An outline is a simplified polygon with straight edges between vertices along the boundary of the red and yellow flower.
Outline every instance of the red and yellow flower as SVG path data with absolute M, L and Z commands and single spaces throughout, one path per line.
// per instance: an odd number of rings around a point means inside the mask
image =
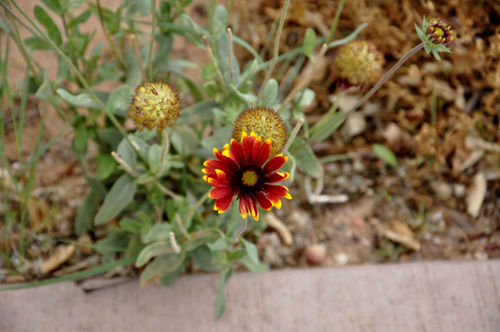
M 214 148 L 214 154 L 217 160 L 209 160 L 204 163 L 205 169 L 201 170 L 206 174 L 203 179 L 215 188 L 211 190 L 209 197 L 216 200 L 214 208 L 219 213 L 225 212 L 230 206 L 235 195 L 239 201 L 239 212 L 244 219 L 249 213 L 256 221 L 259 217 L 257 203 L 265 210 L 269 210 L 274 206 L 281 209 L 281 196 L 288 199 L 292 198 L 286 187 L 272 184 L 286 180 L 290 173 L 277 171 L 289 159 L 280 154 L 269 159 L 272 147 L 271 138 L 262 142 L 262 137 L 257 135 L 252 131 L 249 137 L 245 132 L 242 132 L 241 144 L 233 138 L 230 144 L 225 145 L 222 152 Z

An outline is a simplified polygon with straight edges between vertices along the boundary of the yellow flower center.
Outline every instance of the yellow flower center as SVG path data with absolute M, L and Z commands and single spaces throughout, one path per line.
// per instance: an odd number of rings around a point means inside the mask
M 257 182 L 258 181 L 258 177 L 255 171 L 251 170 L 248 170 L 244 172 L 242 176 L 242 183 L 247 186 L 254 186 Z
M 435 27 L 434 30 L 435 28 L 435 32 L 437 32 L 439 37 L 442 37 L 444 35 L 444 31 L 443 29 L 439 27 Z

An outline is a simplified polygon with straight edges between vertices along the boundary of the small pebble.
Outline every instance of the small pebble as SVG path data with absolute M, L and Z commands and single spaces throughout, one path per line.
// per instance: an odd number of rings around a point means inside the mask
M 314 244 L 309 247 L 306 251 L 306 257 L 309 264 L 314 265 L 318 265 L 322 263 L 326 256 L 326 246 L 323 244 Z
M 349 259 L 347 255 L 348 254 L 343 253 L 339 253 L 335 255 L 335 260 L 338 265 L 346 265 Z

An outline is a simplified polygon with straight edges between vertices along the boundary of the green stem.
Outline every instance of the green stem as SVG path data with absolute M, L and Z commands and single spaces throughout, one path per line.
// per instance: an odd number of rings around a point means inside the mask
M 195 205 L 193 205 L 186 215 L 182 222 L 183 225 L 185 225 L 189 219 L 193 216 L 196 210 L 208 199 L 210 192 L 213 189 L 210 189 L 197 201 Z
M 345 1 L 346 0 L 341 0 L 337 8 L 334 19 L 332 23 L 331 29 L 327 39 L 326 43 L 328 43 L 332 40 L 338 24 L 341 13 L 342 12 Z
M 274 53 L 272 61 L 269 67 L 262 85 L 259 91 L 258 97 L 257 99 L 256 106 L 259 106 L 262 99 L 265 88 L 272 75 L 272 72 L 277 62 L 279 55 L 279 43 L 284 24 L 284 23 L 290 0 L 286 0 L 281 14 L 280 21 L 276 35 L 274 49 Z
M 148 61 L 149 65 L 149 80 L 153 82 L 153 75 L 152 70 L 153 66 L 152 57 L 154 43 L 155 37 L 156 17 L 156 11 L 155 13 L 156 7 L 156 0 L 153 0 L 152 9 L 152 16 L 153 14 L 152 21 L 152 31 L 150 44 L 149 51 L 149 55 L 148 53 L 149 59 Z
M 161 161 L 160 168 L 157 174 L 156 175 L 157 177 L 161 177 L 163 173 L 166 162 L 166 156 L 167 156 L 169 152 L 170 146 L 169 138 L 167 128 L 165 128 L 162 132 L 162 146 Z
M 311 135 L 320 127 L 334 115 L 337 109 L 341 99 L 342 99 L 345 94 L 345 92 L 341 92 L 337 97 L 335 101 L 327 112 L 318 122 L 311 127 L 310 132 Z
M 386 73 L 376 84 L 369 92 L 352 107 L 346 112 L 344 116 L 350 112 L 357 109 L 360 106 L 370 98 L 388 79 L 394 74 L 397 69 L 399 69 L 406 60 L 419 51 L 424 48 L 425 43 L 423 42 L 418 45 L 411 50 L 406 54 Z
M 299 131 L 301 127 L 304 122 L 304 119 L 300 119 L 297 123 L 292 132 L 283 150 L 284 151 L 283 154 L 286 153 L 293 142 Z
M 104 21 L 104 19 L 100 3 L 100 0 L 96 0 L 97 7 L 100 21 L 103 31 L 114 56 L 121 69 L 125 72 L 126 72 L 126 68 L 121 59 L 118 53 L 116 46 L 113 42 L 109 33 L 105 26 Z
M 130 145 L 135 153 L 142 158 L 138 152 L 137 149 L 130 139 L 125 131 L 112 112 L 107 112 L 105 105 L 100 101 L 95 94 L 90 88 L 86 81 L 68 57 L 62 51 L 40 28 L 26 13 L 17 3 L 18 2 L 14 1 L 14 5 L 21 13 L 31 24 L 45 40 L 45 41 L 51 45 L 51 46 L 68 65 L 77 77 L 80 82 L 92 98 L 99 106 L 101 109 L 108 117 L 116 128 L 124 137 Z M 12 12 L 3 2 L 0 2 L 0 5 L 19 21 L 22 22 L 19 17 Z
M 233 242 L 237 242 L 240 236 L 244 233 L 247 228 L 247 218 L 249 217 L 245 217 L 243 220 L 242 226 L 241 227 L 235 234 L 233 238 Z

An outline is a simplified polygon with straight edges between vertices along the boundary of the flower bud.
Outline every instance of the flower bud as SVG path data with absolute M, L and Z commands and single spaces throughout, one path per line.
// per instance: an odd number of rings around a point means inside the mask
M 432 19 L 427 26 L 426 33 L 432 43 L 439 45 L 440 44 L 446 44 L 450 43 L 453 39 L 453 31 L 451 30 L 451 26 L 443 22 L 438 19 Z

